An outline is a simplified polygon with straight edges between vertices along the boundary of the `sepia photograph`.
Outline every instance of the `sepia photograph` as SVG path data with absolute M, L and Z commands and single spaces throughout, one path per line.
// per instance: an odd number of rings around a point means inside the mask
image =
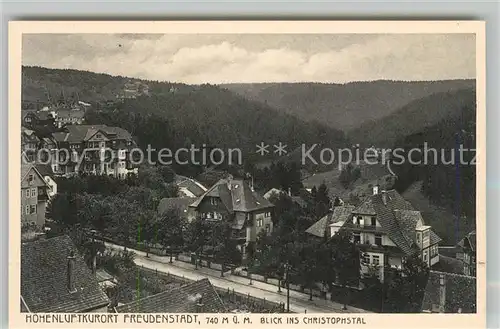
M 200 314 L 275 314 L 289 318 L 265 317 L 259 324 L 364 325 L 372 314 L 483 314 L 485 295 L 477 291 L 485 284 L 485 217 L 478 200 L 485 197 L 478 174 L 483 137 L 484 95 L 483 53 L 478 52 L 483 25 L 433 29 L 406 31 L 393 24 L 385 30 L 366 24 L 364 30 L 335 29 L 300 32 L 299 28 L 269 33 L 259 29 L 179 32 L 174 29 L 102 29 L 89 32 L 65 30 L 60 23 L 50 33 L 30 28 L 19 37 L 17 101 L 8 111 L 18 116 L 8 131 L 17 138 L 8 155 L 20 172 L 20 197 L 9 221 L 19 235 L 11 240 L 16 248 L 19 308 L 24 323 L 110 323 L 122 315 L 128 324 L 166 323 L 217 326 L 221 319 Z

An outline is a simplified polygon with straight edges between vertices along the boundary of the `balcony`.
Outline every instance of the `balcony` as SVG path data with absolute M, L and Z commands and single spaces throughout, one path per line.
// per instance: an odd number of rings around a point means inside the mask
M 385 232 L 382 227 L 372 226 L 374 225 L 363 224 L 349 223 L 345 223 L 343 227 L 355 232 L 379 232 L 381 233 Z

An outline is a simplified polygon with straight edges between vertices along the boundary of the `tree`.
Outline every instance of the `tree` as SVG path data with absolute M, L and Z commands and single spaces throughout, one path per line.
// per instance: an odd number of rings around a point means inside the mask
M 158 234 L 157 234 L 159 242 L 169 251 L 170 257 L 170 263 L 174 262 L 173 261 L 173 253 L 182 247 L 184 243 L 183 235 L 184 227 L 184 222 L 179 213 L 177 209 L 171 209 L 161 214 L 157 224 Z
M 170 166 L 160 166 L 159 165 L 158 170 L 163 179 L 166 183 L 171 183 L 174 181 L 175 177 L 175 173 Z
M 76 195 L 73 193 L 58 193 L 49 202 L 46 211 L 46 217 L 62 227 L 70 227 L 76 225 L 78 221 L 76 199 Z
M 302 243 L 299 247 L 299 254 L 300 260 L 297 264 L 298 280 L 302 286 L 309 289 L 309 300 L 312 300 L 313 296 L 312 292 L 316 285 L 316 283 L 320 277 L 319 272 L 320 267 L 318 266 L 319 260 L 317 257 L 318 245 L 312 241 L 307 243 Z
M 204 246 L 207 244 L 208 240 L 209 228 L 206 222 L 200 217 L 198 216 L 188 224 L 186 231 L 186 242 L 188 250 L 195 253 L 195 267 L 197 270 L 199 261 L 200 255 L 203 251 Z
M 342 287 L 346 294 L 344 301 L 344 309 L 347 309 L 348 286 L 353 285 L 358 285 L 360 276 L 360 254 L 358 249 L 353 240 L 352 233 L 345 230 L 341 230 L 335 234 L 330 241 L 330 245 L 332 249 L 332 254 L 331 265 L 335 273 L 335 279 Z
M 227 263 L 235 263 L 241 259 L 241 255 L 238 251 L 236 247 L 236 241 L 231 238 L 232 229 L 229 223 L 225 222 L 216 224 L 211 228 L 214 232 L 213 237 L 215 237 L 215 243 L 214 254 L 215 258 L 221 265 L 221 277 L 224 276 L 225 267 Z

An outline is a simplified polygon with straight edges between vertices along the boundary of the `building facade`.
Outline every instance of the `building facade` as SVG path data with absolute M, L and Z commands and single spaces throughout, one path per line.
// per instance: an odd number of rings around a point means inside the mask
M 70 125 L 65 127 L 65 131 L 52 134 L 52 139 L 55 145 L 52 151 L 52 168 L 56 174 L 65 175 L 72 175 L 82 173 L 101 175 L 107 175 L 122 179 L 126 178 L 129 173 L 137 174 L 138 170 L 137 165 L 132 165 L 130 150 L 136 146 L 135 142 L 129 132 L 119 127 L 109 127 L 105 125 Z
M 40 228 L 45 225 L 45 215 L 46 207 L 49 197 L 48 192 L 50 188 L 44 178 L 35 165 L 31 165 L 26 163 L 22 163 L 21 168 L 21 226 L 35 226 Z
M 274 205 L 253 190 L 245 180 L 241 179 L 236 179 L 228 178 L 219 181 L 189 206 L 194 210 L 197 218 L 209 222 L 225 221 L 231 223 L 232 233 L 232 238 L 237 240 L 239 249 L 244 259 L 247 255 L 247 249 L 249 244 L 255 242 L 258 234 L 262 231 L 271 232 L 273 228 L 272 215 Z
M 358 244 L 361 252 L 361 275 L 374 275 L 383 282 L 387 270 L 393 269 L 401 270 L 406 257 L 417 255 L 430 267 L 439 262 L 438 242 L 442 240 L 433 232 L 431 227 L 425 224 L 420 212 L 415 210 L 401 195 L 394 190 L 379 192 L 377 185 L 373 190 L 373 194 L 357 207 L 349 206 L 343 206 L 335 207 L 333 212 L 312 225 L 306 232 L 316 236 L 333 235 L 340 230 L 345 229 L 352 233 L 354 242 Z

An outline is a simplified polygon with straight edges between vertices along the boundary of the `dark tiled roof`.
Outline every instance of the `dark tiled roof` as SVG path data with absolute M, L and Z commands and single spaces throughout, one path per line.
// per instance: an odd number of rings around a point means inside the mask
M 306 233 L 319 237 L 324 237 L 326 233 L 326 229 L 329 223 L 329 219 L 331 215 L 332 214 L 327 214 L 308 228 L 306 231 Z
M 432 270 L 437 271 L 449 273 L 462 274 L 464 274 L 464 264 L 461 260 L 451 257 L 450 257 L 440 254 L 439 257 L 439 262 L 432 266 Z
M 407 210 L 394 210 L 395 219 L 400 228 L 403 235 L 406 239 L 410 245 L 415 242 L 416 242 L 416 238 L 415 231 L 418 221 L 424 222 L 419 211 Z
M 202 299 L 203 308 L 202 313 L 223 313 L 227 312 L 226 308 L 209 280 L 207 278 L 176 288 L 162 292 L 158 294 L 146 297 L 127 304 L 116 307 L 115 310 L 118 313 L 197 313 L 197 305 L 200 295 Z
M 85 113 L 85 111 L 81 110 L 73 109 L 75 110 L 59 110 L 57 113 L 57 117 L 64 118 L 75 118 L 80 119 L 84 117 Z
M 56 141 L 61 142 L 65 141 L 75 143 L 86 141 L 96 134 L 98 131 L 102 131 L 105 134 L 111 139 L 124 139 L 128 140 L 133 139 L 129 132 L 124 129 L 117 127 L 109 127 L 105 125 L 70 125 L 65 127 L 66 132 L 58 132 L 51 134 Z
M 46 186 L 47 184 L 42 174 L 39 170 L 38 165 L 31 164 L 29 163 L 25 163 L 23 159 L 21 161 L 21 181 L 23 181 L 23 180 L 32 169 L 33 171 L 31 172 L 39 176 L 39 178 L 43 181 Z
M 179 211 L 181 215 L 185 214 L 188 210 L 190 204 L 195 200 L 197 199 L 193 198 L 185 198 L 178 197 L 174 198 L 162 198 L 158 206 L 158 213 L 161 214 L 166 212 L 170 210 L 175 210 L 175 209 L 179 210 Z
M 347 205 L 349 206 L 338 206 L 334 208 L 333 212 L 326 215 L 319 220 L 308 228 L 305 232 L 319 237 L 324 237 L 326 233 L 327 227 L 332 224 L 338 222 L 346 222 L 350 217 L 355 207 Z
M 54 176 L 54 173 L 52 169 L 51 165 L 47 164 L 42 164 L 38 163 L 34 165 L 36 168 L 42 176 L 50 176 L 50 177 Z
M 51 113 L 47 111 L 40 111 L 36 113 L 39 120 L 44 120 L 53 119 L 53 117 Z
M 282 190 L 276 188 L 272 188 L 263 195 L 264 198 L 268 200 L 272 197 L 274 196 L 278 196 L 282 194 L 289 195 L 288 193 Z M 296 195 L 298 196 L 291 196 L 292 201 L 298 205 L 303 208 L 307 207 L 307 202 L 302 196 Z
M 381 226 L 387 233 L 390 239 L 406 254 L 412 254 L 417 251 L 416 247 L 412 240 L 405 236 L 404 232 L 408 232 L 408 228 L 403 229 L 400 222 L 396 219 L 395 210 L 414 210 L 412 206 L 398 193 L 394 189 L 386 192 L 386 197 L 384 202 L 383 192 L 371 196 L 373 207 L 377 215 L 377 219 Z M 406 225 L 411 226 L 416 216 L 410 214 L 412 221 Z
M 430 245 L 433 245 L 442 241 L 442 240 L 435 232 L 431 230 L 430 233 Z
M 462 248 L 469 248 L 473 251 L 477 250 L 476 249 L 476 233 L 477 232 L 473 231 L 469 233 L 457 244 Z
M 196 207 L 202 202 L 205 197 L 213 197 L 220 198 L 228 211 L 233 212 L 237 211 L 242 212 L 249 212 L 257 210 L 270 208 L 274 205 L 256 192 L 253 192 L 245 181 L 241 179 L 222 179 L 214 185 L 194 202 L 191 206 Z
M 114 278 L 112 275 L 103 269 L 97 269 L 96 272 L 96 277 L 98 282 L 108 281 L 109 280 L 113 280 Z
M 434 271 L 430 271 L 429 278 L 426 287 L 422 305 L 422 310 L 429 310 L 437 312 L 440 304 L 440 277 L 444 277 L 445 289 L 444 312 L 447 313 L 457 313 L 460 308 L 461 313 L 476 313 L 476 278 L 474 277 L 448 273 Z
M 68 236 L 62 236 L 49 239 L 21 244 L 21 294 L 31 312 L 58 312 L 62 313 L 79 312 L 84 312 L 98 308 L 105 307 L 109 302 L 107 296 L 100 288 L 96 278 L 92 274 L 82 258 L 78 253 L 76 247 Z M 74 276 L 76 292 L 70 293 L 67 286 L 67 258 L 71 251 L 75 252 Z
M 373 206 L 372 199 L 373 198 L 369 198 L 366 200 L 357 207 L 353 212 L 357 214 L 370 215 L 376 215 L 376 212 Z
M 449 257 L 455 258 L 457 253 L 460 252 L 461 249 L 457 247 L 453 246 L 440 246 L 438 247 L 439 251 L 439 254 L 442 255 Z
M 197 182 L 192 179 L 186 177 L 182 177 L 185 179 L 180 179 L 180 176 L 176 184 L 180 188 L 184 188 L 186 189 L 196 197 L 198 197 L 204 194 L 207 190 L 201 183 Z
M 301 207 L 303 208 L 307 207 L 307 203 L 302 197 L 298 196 L 292 196 L 291 199 L 297 204 Z

